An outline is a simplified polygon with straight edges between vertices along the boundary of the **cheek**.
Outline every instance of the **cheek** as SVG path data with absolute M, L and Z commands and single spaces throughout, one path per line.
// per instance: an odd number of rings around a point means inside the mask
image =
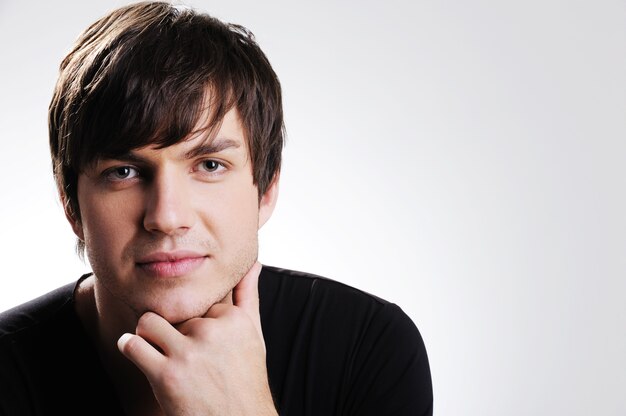
M 218 238 L 239 239 L 241 240 L 250 239 L 252 235 L 256 235 L 258 228 L 259 208 L 256 187 L 246 187 L 241 186 L 230 188 L 226 191 L 214 196 L 211 201 L 206 201 L 204 206 L 209 208 L 204 211 L 205 219 L 210 222 L 210 228 L 218 234 Z
M 91 248 L 102 254 L 108 251 L 115 251 L 120 247 L 124 245 L 128 237 L 133 231 L 133 225 L 136 220 L 132 209 L 135 205 L 130 197 L 123 201 L 113 198 L 97 198 L 97 195 L 93 195 L 89 198 L 85 198 L 81 206 L 81 213 L 85 243 L 88 250 Z

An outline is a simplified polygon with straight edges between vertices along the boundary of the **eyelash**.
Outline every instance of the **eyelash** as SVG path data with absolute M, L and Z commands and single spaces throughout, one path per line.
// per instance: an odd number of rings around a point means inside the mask
M 215 170 L 207 170 L 206 173 L 209 174 L 218 174 L 222 170 L 226 168 L 225 164 L 216 160 L 212 159 L 207 159 L 199 162 L 196 166 L 203 166 L 207 163 L 212 163 L 216 165 L 216 166 Z
M 128 165 L 124 165 L 120 166 L 116 166 L 106 169 L 102 174 L 105 180 L 112 182 L 122 182 L 131 180 L 143 175 L 141 173 L 139 168 Z M 202 174 L 209 175 L 219 175 L 227 166 L 222 162 L 212 159 L 206 159 L 198 162 L 194 167 L 194 172 L 199 170 Z M 113 177 L 122 171 L 120 170 L 127 170 L 136 172 L 132 177 Z M 212 171 L 203 167 L 208 163 L 214 164 L 215 166 Z
M 128 166 L 124 165 L 125 166 L 117 166 L 107 169 L 102 173 L 105 179 L 111 182 L 119 182 L 128 180 L 133 179 L 139 175 L 138 169 L 132 166 Z M 122 169 L 126 169 L 130 170 L 135 171 L 135 175 L 131 178 L 125 177 L 122 178 L 118 177 L 112 177 L 115 175 Z

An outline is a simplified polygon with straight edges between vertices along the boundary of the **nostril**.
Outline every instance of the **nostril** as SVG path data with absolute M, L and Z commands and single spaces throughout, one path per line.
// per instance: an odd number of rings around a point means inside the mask
M 155 233 L 162 233 L 168 235 L 174 234 L 190 228 L 193 224 L 193 214 L 189 205 L 184 202 L 179 200 L 174 202 L 172 201 L 167 202 L 162 199 L 159 202 L 148 204 L 144 218 L 143 225 L 146 230 Z

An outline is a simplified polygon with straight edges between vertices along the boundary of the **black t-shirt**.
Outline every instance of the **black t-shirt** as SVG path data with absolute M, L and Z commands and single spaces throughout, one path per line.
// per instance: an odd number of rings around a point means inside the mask
M 432 415 L 433 400 L 430 370 L 426 350 L 420 334 L 411 319 L 396 305 L 341 283 L 310 274 L 264 266 L 259 279 L 260 312 L 267 353 L 267 364 L 270 386 L 280 414 L 321 416 L 340 415 Z M 75 312 L 73 294 L 76 283 L 71 283 L 32 301 L 0 314 L 0 415 L 123 415 L 117 396 L 93 346 Z

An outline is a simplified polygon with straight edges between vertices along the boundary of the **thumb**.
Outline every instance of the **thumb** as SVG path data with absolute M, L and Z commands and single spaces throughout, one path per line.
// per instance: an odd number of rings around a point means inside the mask
M 258 282 L 262 266 L 257 260 L 240 281 L 233 289 L 233 303 L 234 305 L 243 309 L 253 321 L 259 332 L 262 336 L 262 330 L 260 320 Z

